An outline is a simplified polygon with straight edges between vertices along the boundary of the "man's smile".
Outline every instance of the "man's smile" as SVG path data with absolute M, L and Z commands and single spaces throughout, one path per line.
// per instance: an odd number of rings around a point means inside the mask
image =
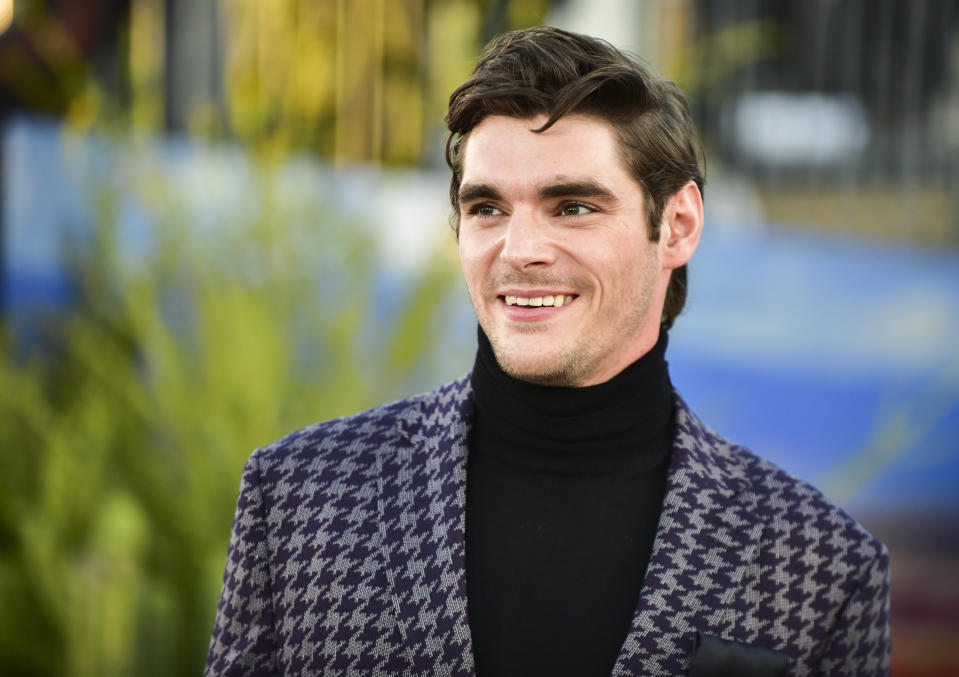
M 522 291 L 515 289 L 510 289 L 499 295 L 496 300 L 506 319 L 512 322 L 516 322 L 525 328 L 520 331 L 524 333 L 535 327 L 544 328 L 549 325 L 540 324 L 564 315 L 570 304 L 579 299 L 579 294 L 570 294 L 555 290 L 549 293 L 543 290 Z M 518 325 L 512 325 L 518 330 Z
M 551 307 L 561 307 L 572 302 L 577 295 L 567 295 L 561 294 L 531 295 L 501 295 L 499 298 L 504 301 L 507 306 Z

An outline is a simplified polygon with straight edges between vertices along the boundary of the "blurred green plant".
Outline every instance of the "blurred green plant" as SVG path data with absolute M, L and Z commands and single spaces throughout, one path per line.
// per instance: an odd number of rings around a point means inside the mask
M 99 191 L 95 236 L 74 246 L 80 300 L 71 310 L 44 319 L 39 348 L 23 353 L 9 327 L 4 327 L 0 379 L 0 671 L 5 675 L 199 675 L 211 632 L 241 469 L 251 450 L 311 422 L 345 414 L 396 396 L 417 370 L 424 370 L 441 329 L 436 324 L 457 276 L 452 258 L 439 256 L 398 294 L 400 300 L 386 318 L 375 298 L 379 267 L 371 231 L 327 207 L 285 195 L 280 169 L 257 169 L 258 197 L 243 219 L 204 230 L 193 227 L 168 179 L 144 175 L 133 189 L 152 215 L 151 246 L 133 256 L 125 247 L 117 189 Z

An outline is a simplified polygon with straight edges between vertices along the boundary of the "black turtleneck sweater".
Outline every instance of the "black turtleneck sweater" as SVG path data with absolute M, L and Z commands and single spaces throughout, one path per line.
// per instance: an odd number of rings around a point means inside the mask
M 482 677 L 506 675 L 609 676 L 629 628 L 649 560 L 663 499 L 672 432 L 673 397 L 664 355 L 667 341 L 664 332 L 653 349 L 608 382 L 583 389 L 539 386 L 512 378 L 500 369 L 482 330 L 472 377 L 476 411 L 467 469 L 466 530 L 466 562 L 468 609 L 477 673 Z

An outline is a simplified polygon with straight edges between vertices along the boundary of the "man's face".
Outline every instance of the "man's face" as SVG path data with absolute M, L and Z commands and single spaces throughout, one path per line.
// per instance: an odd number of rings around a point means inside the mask
M 547 385 L 588 386 L 609 380 L 656 344 L 669 272 L 662 264 L 661 244 L 649 240 L 641 186 L 625 171 L 615 135 L 607 123 L 590 117 L 570 114 L 542 133 L 531 132 L 546 121 L 545 115 L 530 119 L 490 116 L 470 131 L 464 151 L 460 195 L 459 257 L 475 311 L 502 368 L 516 378 Z

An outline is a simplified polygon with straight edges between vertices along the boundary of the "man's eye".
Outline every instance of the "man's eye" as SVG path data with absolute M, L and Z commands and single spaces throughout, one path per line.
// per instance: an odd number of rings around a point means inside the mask
M 470 215 L 476 215 L 482 217 L 492 217 L 501 214 L 500 210 L 494 206 L 486 203 L 482 203 L 470 207 L 469 212 Z
M 562 206 L 561 213 L 564 216 L 578 216 L 587 214 L 593 211 L 589 206 L 581 203 L 567 203 Z

